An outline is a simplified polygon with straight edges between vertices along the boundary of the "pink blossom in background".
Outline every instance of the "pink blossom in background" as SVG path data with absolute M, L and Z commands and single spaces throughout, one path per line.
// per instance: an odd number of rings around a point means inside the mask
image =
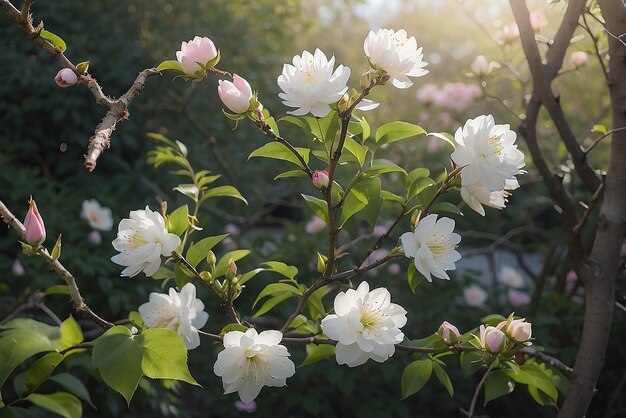
M 524 286 L 524 280 L 517 270 L 509 266 L 505 266 L 501 268 L 501 269 L 498 275 L 499 281 L 508 287 L 513 288 L 519 288 Z
M 235 409 L 240 412 L 244 412 L 251 413 L 256 411 L 257 407 L 255 401 L 247 402 L 247 403 L 237 400 L 234 404 Z
M 384 225 L 376 225 L 373 230 L 372 235 L 376 237 L 379 237 L 386 233 L 388 229 L 388 226 L 383 224 Z
M 437 153 L 439 150 L 439 140 L 435 138 L 431 138 L 427 144 L 427 153 L 431 155 Z
M 507 293 L 507 297 L 509 301 L 512 306 L 517 307 L 524 306 L 529 304 L 531 300 L 530 296 L 525 292 L 513 289 L 509 289 Z
M 566 281 L 569 283 L 573 283 L 576 282 L 577 278 L 577 275 L 575 271 L 571 270 L 567 273 L 566 277 Z
M 530 13 L 530 19 L 531 25 L 534 31 L 538 32 L 541 28 L 546 26 L 548 23 L 547 19 L 543 13 L 539 11 L 534 11 Z
M 382 259 L 388 255 L 388 250 L 384 249 L 379 249 L 372 252 L 365 263 L 365 265 L 369 265 L 377 261 Z
M 11 271 L 14 276 L 19 277 L 24 276 L 25 274 L 25 270 L 23 266 L 19 260 L 15 259 L 11 267 Z
M 305 226 L 305 231 L 309 234 L 316 234 L 320 232 L 326 228 L 326 224 L 322 219 L 317 216 L 313 215 L 311 219 Z
M 437 117 L 439 123 L 444 126 L 451 126 L 453 122 L 453 118 L 451 114 L 448 112 L 441 112 Z
M 88 240 L 91 244 L 95 245 L 99 245 L 102 241 L 102 238 L 100 233 L 101 232 L 93 230 L 95 231 L 91 231 L 88 235 Z
M 236 235 L 240 234 L 241 231 L 240 230 L 235 224 L 230 223 L 225 226 L 225 232 L 231 235 Z
M 467 305 L 477 307 L 482 306 L 485 302 L 487 298 L 487 294 L 480 286 L 476 285 L 471 285 L 463 290 L 464 299 Z
M 425 104 L 433 104 L 439 92 L 439 89 L 435 84 L 431 83 L 426 83 L 422 87 L 418 89 L 417 93 L 416 93 L 418 101 Z
M 622 257 L 626 257 L 626 243 L 625 243 L 623 244 L 622 244 L 620 252 L 620 256 Z
M 397 275 L 401 273 L 401 266 L 397 263 L 390 263 L 388 267 L 388 273 L 393 275 Z
M 494 36 L 497 42 L 503 44 L 508 44 L 516 41 L 520 37 L 519 29 L 516 23 L 511 23 L 513 24 L 503 26 L 502 31 L 496 33 Z
M 455 83 L 449 83 L 445 84 L 435 97 L 435 105 L 444 109 L 460 112 L 468 108 L 473 101 L 481 95 L 481 91 L 479 87 L 473 84 L 468 84 L 460 82 Z
M 573 52 L 570 56 L 570 64 L 576 69 L 577 69 L 587 64 L 588 59 L 588 55 L 586 52 L 582 51 L 575 51 L 577 52 Z

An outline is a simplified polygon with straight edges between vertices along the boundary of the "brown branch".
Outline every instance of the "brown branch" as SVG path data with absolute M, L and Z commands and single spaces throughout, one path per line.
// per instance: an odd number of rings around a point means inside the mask
M 37 27 L 33 27 L 33 19 L 29 12 L 32 0 L 25 1 L 21 11 L 17 9 L 7 0 L 0 0 L 0 5 L 24 30 L 27 36 L 33 43 L 58 60 L 64 68 L 68 68 L 75 72 L 78 77 L 80 84 L 85 84 L 91 92 L 97 103 L 107 108 L 108 112 L 102 120 L 96 127 L 94 134 L 90 139 L 85 158 L 85 166 L 90 173 L 95 169 L 97 160 L 104 150 L 109 148 L 111 135 L 115 131 L 116 125 L 119 121 L 128 119 L 129 114 L 128 107 L 143 88 L 147 78 L 154 75 L 161 75 L 156 69 L 152 68 L 141 71 L 126 93 L 117 99 L 111 99 L 104 94 L 100 85 L 90 74 L 79 72 L 76 66 L 59 50 L 40 36 L 41 32 L 45 27 L 42 21 Z
M 480 391 L 486 380 L 488 376 L 491 372 L 494 366 L 495 362 L 491 362 L 486 371 L 482 377 L 477 385 L 472 398 L 469 410 L 467 414 L 469 418 L 473 418 L 476 404 Z
M 519 350 L 519 352 L 524 354 L 535 358 L 545 363 L 558 370 L 562 373 L 569 379 L 573 379 L 576 375 L 575 371 L 570 367 L 566 365 L 558 359 L 554 357 L 548 355 L 543 352 L 531 347 L 524 347 Z
M 70 296 L 74 309 L 104 328 L 111 328 L 113 324 L 103 319 L 93 312 L 84 301 L 80 293 L 74 277 L 58 260 L 53 260 L 47 250 L 40 246 L 38 253 L 41 257 L 45 259 L 51 269 L 60 277 L 65 281 L 71 292 Z M 26 231 L 24 226 L 0 200 L 0 216 L 5 223 L 14 229 L 22 240 L 26 242 Z
M 591 214 L 602 196 L 605 188 L 604 181 L 593 195 L 591 200 L 589 204 L 586 208 L 581 219 L 578 224 L 574 227 L 573 232 L 576 235 L 580 235 L 582 229 L 590 218 Z

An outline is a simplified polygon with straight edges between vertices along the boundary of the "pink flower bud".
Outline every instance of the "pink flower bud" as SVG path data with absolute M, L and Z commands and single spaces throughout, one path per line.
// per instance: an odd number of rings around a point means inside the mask
M 480 334 L 479 338 L 481 347 L 489 352 L 494 354 L 498 353 L 504 349 L 506 340 L 506 335 L 499 329 L 492 326 L 488 326 L 480 325 Z
M 201 71 L 204 71 L 204 67 L 218 56 L 218 52 L 213 42 L 207 37 L 202 37 L 196 36 L 194 39 L 188 42 L 182 42 L 180 51 L 177 51 L 176 56 L 186 74 L 192 76 Z
M 43 220 L 38 211 L 35 201 L 31 197 L 29 204 L 29 209 L 23 223 L 26 230 L 26 240 L 29 245 L 39 245 L 46 239 L 46 233 Z
M 329 184 L 329 177 L 328 170 L 317 170 L 312 173 L 312 175 L 311 180 L 315 187 L 319 189 L 325 189 Z
M 90 243 L 94 245 L 98 245 L 102 242 L 102 238 L 100 233 L 101 232 L 93 230 L 95 231 L 91 231 L 88 235 L 88 239 Z
M 234 260 L 231 259 L 229 263 L 229 269 L 233 276 L 235 276 L 237 273 L 237 267 Z
M 72 69 L 68 68 L 62 68 L 57 74 L 54 79 L 57 85 L 64 88 L 72 86 L 76 84 L 78 80 L 77 76 Z
M 12 274 L 17 277 L 19 277 L 24 276 L 25 272 L 25 270 L 23 266 L 17 258 L 13 263 L 11 269 Z
M 251 86 L 246 80 L 236 74 L 233 74 L 233 82 L 221 80 L 218 81 L 219 84 L 218 89 L 218 94 L 224 105 L 234 113 L 239 114 L 247 112 L 250 107 L 250 102 L 253 97 Z
M 447 344 L 455 344 L 460 336 L 459 330 L 453 325 L 446 321 L 445 320 L 439 328 L 438 334 L 442 341 Z
M 588 55 L 586 52 L 582 51 L 575 51 L 577 52 L 573 52 L 570 56 L 570 64 L 576 69 L 577 69 L 587 64 L 588 59 Z

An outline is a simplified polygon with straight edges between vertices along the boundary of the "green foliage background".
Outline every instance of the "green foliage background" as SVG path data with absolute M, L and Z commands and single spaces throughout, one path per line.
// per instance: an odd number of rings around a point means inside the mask
M 229 199 L 218 200 L 199 217 L 208 234 L 223 233 L 225 223 L 237 224 L 243 234 L 233 237 L 235 245 L 253 249 L 256 256 L 241 262 L 243 270 L 254 268 L 259 260 L 274 259 L 298 266 L 302 283 L 315 278 L 315 252 L 325 246 L 323 234 L 307 235 L 303 228 L 310 215 L 299 203 L 299 193 L 312 187 L 303 179 L 271 181 L 279 171 L 275 164 L 257 159 L 247 162 L 248 154 L 267 140 L 245 122 L 234 132 L 232 122 L 223 117 L 214 79 L 197 84 L 166 76 L 151 79 L 131 108 L 131 119 L 120 123 L 94 174 L 85 172 L 82 162 L 87 143 L 103 113 L 84 87 L 59 89 L 52 80 L 59 68 L 57 62 L 33 47 L 14 23 L 5 16 L 0 17 L 0 56 L 3 67 L 0 103 L 0 198 L 21 218 L 25 213 L 29 193 L 35 197 L 44 216 L 50 241 L 63 232 L 63 260 L 75 276 L 89 305 L 106 318 L 118 320 L 145 301 L 149 292 L 158 290 L 159 283 L 145 278 L 118 278 L 119 267 L 110 262 L 115 231 L 102 233 L 103 243 L 97 247 L 86 240 L 90 227 L 79 218 L 81 201 L 94 198 L 113 209 L 115 225 L 132 210 L 166 201 L 172 209 L 185 201 L 172 190 L 177 179 L 147 165 L 145 154 L 153 147 L 145 133 L 158 132 L 187 143 L 194 167 L 223 174 L 223 184 L 235 185 L 249 201 L 249 206 Z M 371 26 L 405 27 L 427 51 L 437 51 L 441 61 L 431 65 L 427 82 L 465 81 L 470 61 L 477 52 L 499 54 L 477 27 L 469 24 L 462 8 L 431 7 L 432 2 L 391 2 L 389 10 L 357 1 L 200 1 L 135 0 L 81 1 L 35 2 L 33 14 L 68 43 L 67 55 L 75 62 L 91 60 L 90 70 L 111 97 L 121 95 L 141 70 L 173 57 L 181 42 L 202 34 L 211 37 L 222 52 L 221 67 L 243 75 L 260 93 L 263 104 L 278 116 L 285 112 L 277 97 L 276 77 L 294 54 L 319 47 L 351 67 L 354 86 L 364 66 L 361 44 Z M 420 393 L 400 402 L 400 375 L 411 359 L 402 352 L 383 365 L 370 362 L 356 369 L 337 367 L 332 359 L 299 369 L 286 388 L 262 391 L 256 416 L 395 417 L 458 416 L 459 407 L 468 405 L 476 379 L 464 378 L 453 361 L 448 369 L 456 390 L 452 401 L 434 379 Z M 206 342 L 190 353 L 190 369 L 202 388 L 143 379 L 129 408 L 120 396 L 104 388 L 84 357 L 77 356 L 66 367 L 87 383 L 97 410 L 85 405 L 85 417 L 177 417 L 242 415 L 232 407 L 237 395 L 222 396 L 221 381 L 211 372 L 219 346 Z M 413 337 L 430 335 L 444 318 L 464 330 L 475 326 L 482 315 L 495 310 L 506 314 L 500 287 L 490 288 L 490 306 L 475 309 L 462 304 L 462 288 L 487 273 L 471 272 L 450 282 L 437 281 L 410 294 L 403 274 L 393 276 L 384 269 L 374 281 L 388 274 L 384 285 L 391 289 L 395 302 L 407 308 L 410 320 L 403 332 Z M 560 226 L 542 188 L 536 184 L 532 166 L 524 187 L 516 192 L 506 212 L 489 211 L 489 223 L 471 212 L 456 221 L 459 228 L 501 235 L 524 224 L 535 227 L 533 235 L 515 238 L 529 252 L 541 252 Z M 21 256 L 12 231 L 1 229 L 0 238 L 0 319 L 38 290 L 61 282 L 40 260 Z M 546 294 L 533 318 L 535 336 L 568 364 L 573 360 L 582 310 L 557 291 Z M 582 115 L 571 122 L 578 133 L 588 128 L 583 109 L 607 106 L 600 80 L 581 80 L 598 69 L 587 68 L 557 84 L 570 113 Z M 376 91 L 372 97 L 384 104 L 370 117 L 373 127 L 392 118 L 416 123 L 424 106 L 415 99 L 415 87 L 404 92 L 387 87 Z M 525 392 L 519 389 L 510 396 L 488 404 L 491 416 L 553 416 L 553 409 L 536 407 Z M 608 364 L 590 417 L 601 416 L 626 357 L 621 345 L 611 345 Z M 426 164 L 439 171 L 448 151 L 428 156 L 424 138 L 406 147 L 392 147 L 386 152 L 411 168 Z M 456 118 L 459 124 L 466 118 L 493 111 L 497 120 L 509 120 L 510 114 L 484 100 Z M 249 313 L 256 293 L 272 278 L 260 274 L 237 302 Z M 499 79 L 492 87 L 521 109 L 518 87 Z M 201 292 L 210 312 L 209 329 L 216 331 L 227 322 L 219 309 Z M 566 255 L 558 251 L 550 267 L 556 277 L 568 273 Z M 67 316 L 71 311 L 64 296 L 46 299 L 52 309 Z M 373 232 L 365 223 L 348 227 L 346 241 Z M 26 267 L 26 277 L 15 277 L 8 271 L 16 257 Z M 268 326 L 285 317 L 293 306 L 288 303 L 268 318 Z M 304 346 L 289 348 L 297 365 L 304 359 Z M 548 141 L 545 145 L 554 149 L 554 159 L 567 164 L 557 146 Z M 626 336 L 622 321 L 616 324 L 614 341 Z M 452 32 L 439 22 L 455 22 L 464 29 Z M 552 126 L 541 126 L 546 139 L 553 135 Z M 298 131 L 285 131 L 299 145 Z M 465 243 L 481 246 L 485 241 L 468 239 Z M 445 129 L 436 126 L 424 126 L 429 131 Z M 387 207 L 385 216 L 390 219 L 393 212 Z M 549 16 L 556 21 L 558 9 Z

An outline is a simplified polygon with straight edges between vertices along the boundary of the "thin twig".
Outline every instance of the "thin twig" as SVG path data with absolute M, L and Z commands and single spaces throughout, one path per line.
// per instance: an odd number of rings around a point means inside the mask
M 480 391 L 492 369 L 495 363 L 496 362 L 492 362 L 487 369 L 487 370 L 477 385 L 470 406 L 468 413 L 468 418 L 473 418 L 476 404 Z
M 591 200 L 589 204 L 586 208 L 578 224 L 574 227 L 573 232 L 576 236 L 580 236 L 581 231 L 589 219 L 592 212 L 601 198 L 603 194 L 605 189 L 605 185 L 604 180 L 593 195 Z

